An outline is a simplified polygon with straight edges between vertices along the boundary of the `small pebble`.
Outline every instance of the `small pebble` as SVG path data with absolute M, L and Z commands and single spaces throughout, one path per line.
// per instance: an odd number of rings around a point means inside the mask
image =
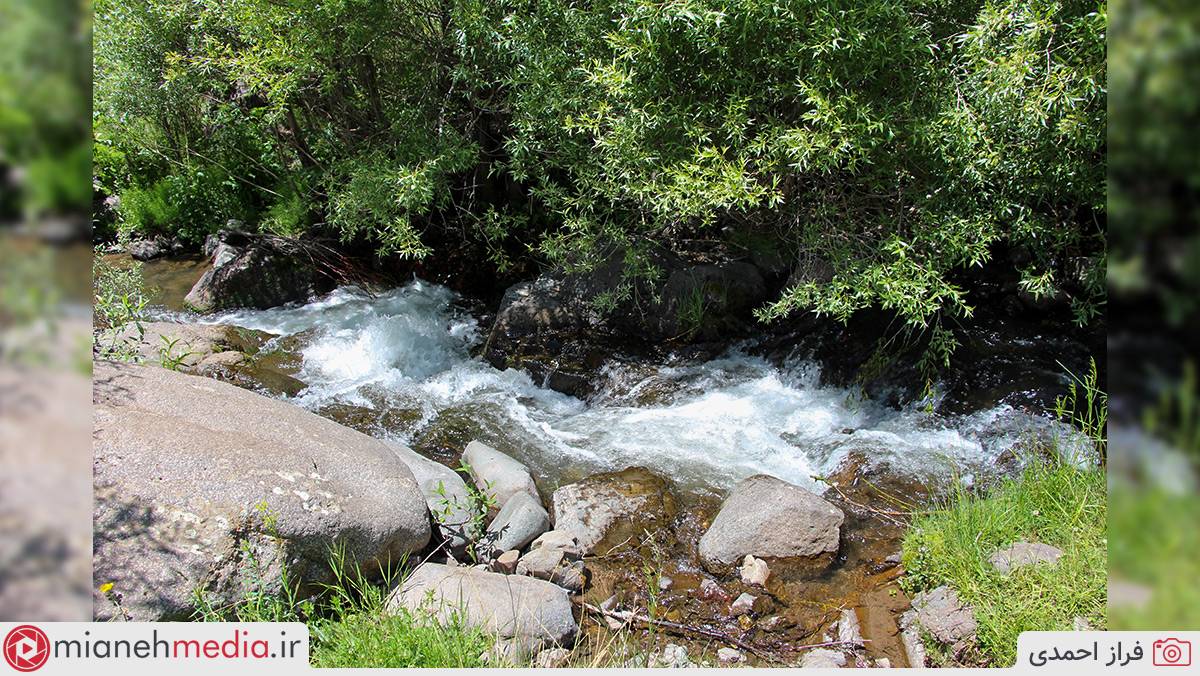
M 743 593 L 731 604 L 731 612 L 734 617 L 749 614 L 752 610 L 756 597 L 747 593 Z

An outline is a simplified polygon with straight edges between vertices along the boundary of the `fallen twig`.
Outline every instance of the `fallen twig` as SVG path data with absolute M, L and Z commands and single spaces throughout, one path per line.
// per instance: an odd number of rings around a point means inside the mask
M 584 603 L 583 606 L 587 611 L 626 622 L 636 622 L 659 627 L 679 633 L 687 633 L 699 635 L 729 643 L 765 659 L 775 662 L 783 662 L 777 656 L 766 652 L 737 638 L 718 631 L 653 618 L 630 611 L 606 610 L 598 606 Z

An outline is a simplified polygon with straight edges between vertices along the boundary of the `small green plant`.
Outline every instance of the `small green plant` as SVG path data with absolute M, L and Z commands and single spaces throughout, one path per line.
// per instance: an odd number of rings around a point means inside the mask
M 160 365 L 164 368 L 174 371 L 178 371 L 185 363 L 188 358 L 198 354 L 196 351 L 187 351 L 176 354 L 176 348 L 182 339 L 178 337 L 172 338 L 165 335 L 161 335 L 162 344 L 159 348 Z
M 1083 377 L 1079 377 L 1064 367 L 1070 378 L 1067 388 L 1067 393 L 1056 398 L 1055 405 L 1055 414 L 1061 420 L 1071 424 L 1093 441 L 1102 463 L 1106 458 L 1107 445 L 1106 440 L 1107 410 L 1108 395 L 1100 388 L 1097 365 L 1094 358 L 1090 360 L 1089 370 Z
M 141 264 L 135 261 L 126 266 L 118 266 L 107 261 L 103 251 L 97 247 L 93 259 L 93 351 L 101 358 L 136 362 L 139 358 L 138 346 L 144 338 L 143 322 L 148 304 L 143 284 Z
M 1200 459 L 1200 400 L 1195 362 L 1189 361 L 1183 364 L 1182 375 L 1179 382 L 1163 391 L 1157 403 L 1147 408 L 1143 413 L 1143 424 L 1147 433 L 1158 437 L 1170 443 L 1182 451 Z
M 694 336 L 701 331 L 708 309 L 708 302 L 706 296 L 705 289 L 702 285 L 694 288 L 683 297 L 677 310 L 677 321 L 681 331 L 681 338 L 689 338 Z
M 466 492 L 466 505 L 455 496 L 448 495 L 444 483 L 440 482 L 434 492 L 439 496 L 439 509 L 433 515 L 439 524 L 453 530 L 460 530 L 469 543 L 467 553 L 473 563 L 481 560 L 480 554 L 488 545 L 485 539 L 487 519 L 489 512 L 498 506 L 496 499 L 491 493 L 493 482 L 487 481 L 483 490 L 476 487 L 469 479 L 465 482 Z M 467 516 L 464 522 L 452 522 L 453 514 L 465 508 Z M 471 469 L 468 463 L 461 461 L 457 471 L 469 477 Z

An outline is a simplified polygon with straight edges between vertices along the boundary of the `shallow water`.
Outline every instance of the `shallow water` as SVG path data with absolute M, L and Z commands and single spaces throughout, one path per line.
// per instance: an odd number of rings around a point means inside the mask
M 706 363 L 613 363 L 606 366 L 607 383 L 587 402 L 541 387 L 522 372 L 496 369 L 470 353 L 485 336 L 474 318 L 458 306 L 454 294 L 445 287 L 418 281 L 377 295 L 347 286 L 309 304 L 259 311 L 237 311 L 205 318 L 203 322 L 233 324 L 294 338 L 302 362 L 297 377 L 309 385 L 293 401 L 314 411 L 339 403 L 379 410 L 400 409 L 419 412 L 417 423 L 378 432 L 411 443 L 455 414 L 488 431 L 487 440 L 528 463 L 545 490 L 596 472 L 642 464 L 670 478 L 685 492 L 718 493 L 750 474 L 767 473 L 813 489 L 819 488 L 813 477 L 829 475 L 853 453 L 900 476 L 938 485 L 951 476 L 971 480 L 994 473 L 997 458 L 1029 435 L 1055 431 L 1056 423 L 1003 406 L 963 416 L 941 417 L 914 408 L 898 410 L 858 397 L 852 391 L 822 385 L 817 365 L 799 358 L 775 366 L 742 346 Z

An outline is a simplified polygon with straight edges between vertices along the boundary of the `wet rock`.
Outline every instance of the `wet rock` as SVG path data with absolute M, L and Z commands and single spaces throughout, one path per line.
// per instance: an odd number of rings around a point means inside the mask
M 842 610 L 838 624 L 838 631 L 837 640 L 841 643 L 861 648 L 865 645 L 859 621 L 856 612 L 852 609 L 847 608 Z
M 989 557 L 989 561 L 996 571 L 1005 574 L 1022 567 L 1037 564 L 1055 564 L 1063 553 L 1061 549 L 1042 543 L 1017 542 L 1006 548 L 997 551 Z
M 506 501 L 500 511 L 487 529 L 487 543 L 493 551 L 520 550 L 544 533 L 550 528 L 549 515 L 537 499 L 522 491 L 514 494 Z
M 530 546 L 530 550 L 544 549 L 561 551 L 567 560 L 578 560 L 584 556 L 577 539 L 568 532 L 557 530 L 550 530 L 537 537 Z
M 435 542 L 444 542 L 452 553 L 462 555 L 471 540 L 469 530 L 471 518 L 469 495 L 465 482 L 458 473 L 446 466 L 422 456 L 403 444 L 386 440 L 387 445 L 411 472 L 419 487 L 434 521 L 437 530 Z
M 751 318 L 751 311 L 766 298 L 767 289 L 761 273 L 754 265 L 742 262 L 693 262 L 666 252 L 650 252 L 648 262 L 663 272 L 654 280 L 634 279 L 635 288 L 630 292 L 624 251 L 617 251 L 605 261 L 586 272 L 567 274 L 557 271 L 544 274 L 535 280 L 515 285 L 505 292 L 483 352 L 486 359 L 498 368 L 518 368 L 528 371 L 537 382 L 578 397 L 590 393 L 596 368 L 619 347 L 624 353 L 631 344 L 659 345 L 666 341 L 696 342 L 724 338 L 742 329 Z M 615 306 L 599 309 L 602 298 L 616 299 Z
M 954 590 L 944 585 L 931 590 L 920 593 L 912 599 L 912 607 L 916 614 L 914 619 L 924 634 L 956 653 L 967 647 L 974 642 L 977 627 L 972 608 L 962 603 Z
M 183 249 L 183 244 L 176 238 L 157 235 L 151 238 L 131 241 L 126 250 L 132 258 L 141 261 L 146 261 L 165 256 L 180 253 Z
M 507 454 L 513 449 L 505 446 L 501 443 L 506 437 L 504 415 L 496 405 L 482 402 L 473 402 L 449 407 L 436 413 L 433 418 L 414 430 L 410 445 L 424 455 L 452 465 L 459 462 L 466 447 L 473 441 L 478 441 Z
M 653 531 L 666 525 L 676 514 L 677 504 L 668 484 L 665 480 L 644 468 L 634 467 L 619 472 L 594 475 L 580 482 L 561 487 L 553 495 L 554 528 L 576 537 L 583 555 L 605 554 L 615 547 L 642 535 L 643 531 Z
M 546 648 L 572 645 L 578 629 L 566 591 L 556 585 L 530 577 L 511 576 L 470 568 L 453 568 L 438 564 L 426 563 L 417 568 L 389 597 L 386 607 L 393 612 L 401 608 L 416 613 L 428 613 L 440 621 L 447 623 L 457 616 L 468 626 L 478 629 L 507 643 L 517 655 L 529 655 Z
M 651 656 L 648 668 L 690 668 L 694 667 L 688 656 L 688 651 L 685 646 L 674 644 L 669 644 L 664 647 L 663 652 Z
M 804 489 L 767 475 L 756 475 L 740 482 L 730 493 L 707 531 L 700 539 L 699 554 L 706 567 L 715 572 L 728 568 L 748 554 L 758 558 L 787 559 L 828 557 L 837 551 L 844 516 L 840 509 Z
M 723 647 L 717 650 L 717 655 L 719 662 L 727 664 L 733 664 L 740 663 L 745 661 L 745 656 L 740 651 L 733 648 Z
M 770 571 L 766 562 L 751 555 L 746 555 L 743 561 L 740 571 L 740 576 L 743 583 L 750 586 L 765 586 L 770 575 Z
M 729 594 L 714 580 L 707 578 L 701 580 L 699 587 L 701 598 L 708 600 L 725 600 L 729 598 Z
M 253 238 L 242 246 L 231 250 L 228 243 L 218 246 L 214 254 L 214 264 L 218 255 L 222 256 L 222 265 L 210 267 L 185 297 L 185 305 L 196 312 L 205 313 L 240 307 L 265 309 L 304 300 L 321 290 L 332 287 L 332 282 L 320 272 L 314 258 L 296 243 L 280 238 Z
M 232 602 L 258 581 L 269 591 L 281 585 L 281 565 L 287 560 L 289 577 L 307 589 L 329 580 L 328 550 L 336 542 L 344 546 L 348 562 L 369 572 L 425 547 L 430 537 L 429 512 L 411 472 L 385 444 L 296 407 L 225 383 L 159 368 L 99 361 L 94 365 L 94 578 L 112 583 L 130 620 L 186 620 L 194 610 L 194 592 L 202 589 L 216 606 Z M 113 619 L 113 605 L 100 598 L 95 605 L 97 619 Z
M 520 557 L 520 552 L 516 550 L 508 550 L 499 555 L 492 563 L 491 569 L 495 572 L 506 574 L 514 574 Z
M 827 648 L 818 648 L 807 651 L 798 665 L 802 668 L 841 668 L 846 666 L 847 660 L 846 655 L 840 651 Z
M 735 617 L 748 614 L 752 612 L 756 597 L 748 593 L 742 593 L 731 605 L 731 614 Z
M 477 488 L 493 496 L 498 505 L 504 506 L 513 495 L 523 492 L 538 500 L 538 491 L 527 466 L 491 447 L 478 441 L 472 441 L 465 449 L 462 460 L 468 465 L 470 474 Z
M 533 662 L 533 666 L 537 668 L 561 668 L 567 666 L 571 656 L 571 651 L 564 648 L 554 648 L 539 652 Z

